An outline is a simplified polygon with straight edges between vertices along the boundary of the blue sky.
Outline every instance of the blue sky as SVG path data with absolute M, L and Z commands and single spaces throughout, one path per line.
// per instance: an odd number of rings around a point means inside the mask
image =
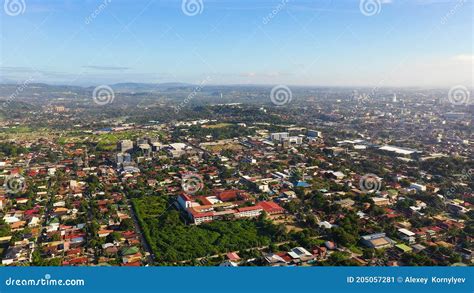
M 16 15 L 5 4 L 1 12 L 1 82 L 31 79 L 39 82 L 87 85 L 122 82 L 182 82 L 199 83 L 205 79 L 214 84 L 270 84 L 358 86 L 450 86 L 457 84 L 473 85 L 473 0 L 443 0 L 255 0 L 185 0 L 196 2 L 200 13 L 189 17 L 190 11 L 183 8 L 181 0 L 101 0 L 97 1 L 87 0 L 3 0 L 19 2 L 23 13 Z M 359 5 L 361 1 L 375 2 L 376 14 L 367 16 L 371 12 Z

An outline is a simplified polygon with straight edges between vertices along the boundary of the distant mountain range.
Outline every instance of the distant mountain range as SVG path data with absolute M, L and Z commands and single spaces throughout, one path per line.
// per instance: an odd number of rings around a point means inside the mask
M 115 92 L 127 92 L 131 93 L 148 92 L 152 92 L 159 91 L 157 92 L 178 91 L 188 91 L 198 87 L 203 87 L 203 85 L 179 82 L 157 83 L 147 83 L 125 82 L 124 83 L 106 84 L 112 88 Z M 0 92 L 11 93 L 21 87 L 21 92 L 26 92 L 30 90 L 59 91 L 88 92 L 101 85 L 86 86 L 72 85 L 50 84 L 26 81 L 7 81 L 5 82 L 0 82 Z M 206 89 L 216 91 L 225 89 L 238 88 L 245 89 L 266 88 L 271 86 L 259 85 L 238 85 L 240 84 L 232 85 L 216 85 L 206 84 Z
M 114 90 L 119 91 L 148 91 L 168 89 L 177 88 L 181 88 L 194 87 L 195 85 L 187 83 L 174 82 L 164 83 L 159 83 L 155 84 L 151 83 L 137 83 L 130 82 L 126 83 L 118 83 L 110 85 Z
M 83 85 L 50 84 L 38 82 L 33 82 L 28 80 L 24 81 L 17 81 L 5 79 L 0 77 L 0 93 L 5 90 L 10 91 L 14 91 L 21 87 L 21 92 L 31 90 L 37 90 L 41 89 L 59 91 L 74 91 L 78 92 L 87 91 L 93 91 L 95 87 L 102 85 L 107 85 L 117 92 L 136 92 L 171 91 L 187 90 L 205 86 L 207 90 L 219 91 L 233 89 L 237 88 L 245 90 L 263 89 L 265 90 L 270 89 L 275 85 L 251 84 L 233 84 L 219 85 L 207 84 L 203 85 L 180 82 L 154 83 L 125 82 L 121 83 L 107 84 Z M 335 89 L 344 91 L 351 90 L 369 91 L 375 89 L 369 86 L 365 87 L 337 86 L 304 86 L 288 85 L 294 91 L 300 89 L 323 90 L 330 90 Z M 446 90 L 443 88 L 403 87 L 399 88 L 393 87 L 383 87 L 377 89 L 380 91 L 389 91 L 391 95 L 395 89 L 400 90 Z
M 112 84 L 108 85 L 115 91 L 120 92 L 143 92 L 160 91 L 164 91 L 183 88 L 184 89 L 192 87 L 196 87 L 197 86 L 192 84 L 186 83 L 175 82 L 165 83 L 159 83 L 155 84 L 151 83 L 138 83 L 129 82 L 125 83 L 120 83 Z M 30 89 L 39 89 L 61 91 L 92 91 L 97 86 L 89 86 L 67 85 L 50 84 L 29 82 L 27 81 L 20 82 L 10 81 L 0 82 L 0 89 L 9 90 L 14 90 L 19 87 L 23 88 L 22 91 Z

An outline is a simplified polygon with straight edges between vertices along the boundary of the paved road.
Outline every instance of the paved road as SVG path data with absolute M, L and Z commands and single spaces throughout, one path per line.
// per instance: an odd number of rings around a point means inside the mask
M 127 203 L 130 211 L 131 217 L 134 223 L 135 227 L 135 229 L 140 237 L 140 239 L 144 249 L 148 254 L 147 259 L 147 263 L 152 266 L 155 262 L 155 261 L 153 253 L 149 244 L 144 236 L 140 226 L 138 222 L 138 219 L 133 208 L 131 204 L 131 202 L 127 197 Z

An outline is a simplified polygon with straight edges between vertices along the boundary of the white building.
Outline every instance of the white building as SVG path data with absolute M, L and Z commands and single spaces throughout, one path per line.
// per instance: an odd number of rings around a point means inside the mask
M 177 199 L 178 204 L 185 210 L 191 207 L 198 206 L 199 206 L 199 203 L 192 201 L 190 197 L 186 195 L 182 194 L 184 195 L 179 195 Z
M 417 190 L 418 191 L 426 191 L 427 187 L 426 189 L 426 186 L 419 184 L 415 183 L 411 183 L 410 188 L 413 189 Z
M 118 147 L 120 152 L 126 152 L 133 149 L 133 141 L 129 140 L 122 140 L 121 142 L 120 140 Z
M 270 139 L 273 141 L 280 141 L 285 138 L 288 138 L 289 137 L 289 133 L 287 132 L 281 132 L 279 133 L 271 133 L 270 135 Z
M 282 139 L 283 144 L 287 146 L 294 145 L 298 145 L 302 144 L 303 140 L 302 137 L 298 136 L 290 136 L 292 137 L 287 137 Z
M 399 234 L 401 239 L 405 241 L 410 244 L 416 243 L 415 242 L 415 233 L 408 230 L 404 228 L 399 228 L 401 229 L 398 229 Z
M 320 138 L 324 137 L 323 136 L 321 131 L 312 130 L 308 130 L 307 135 L 309 137 Z
M 251 217 L 255 217 L 259 216 L 262 212 L 263 210 L 261 207 L 257 206 L 250 206 L 252 207 L 248 207 L 238 208 L 236 214 L 235 212 L 235 216 L 240 218 Z

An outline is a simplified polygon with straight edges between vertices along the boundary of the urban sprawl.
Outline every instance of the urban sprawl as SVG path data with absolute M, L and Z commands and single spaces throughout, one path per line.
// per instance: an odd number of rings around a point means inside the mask
M 473 104 L 449 101 L 447 90 L 395 89 L 286 88 L 286 100 L 275 100 L 269 87 L 168 85 L 154 89 L 126 84 L 112 85 L 106 100 L 92 97 L 94 88 L 51 86 L 30 83 L 19 89 L 16 85 L 0 85 L 0 254 L 2 266 L 294 266 L 458 266 L 473 265 L 473 171 Z

